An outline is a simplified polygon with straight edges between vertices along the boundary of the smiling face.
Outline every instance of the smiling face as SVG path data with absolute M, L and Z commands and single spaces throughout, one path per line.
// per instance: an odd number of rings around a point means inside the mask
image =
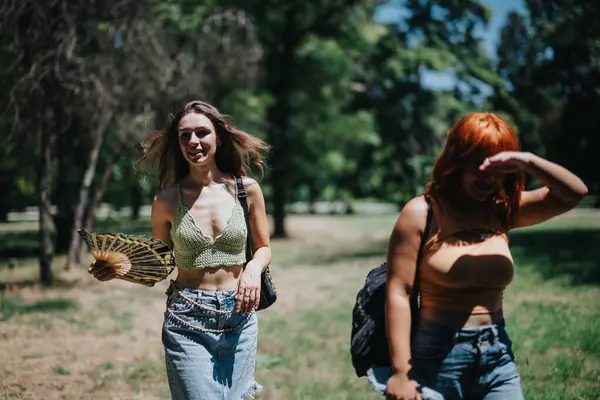
M 457 121 L 449 131 L 445 145 L 433 168 L 432 180 L 427 187 L 427 193 L 447 199 L 456 208 L 468 208 L 474 204 L 468 204 L 470 199 L 482 206 L 492 201 L 501 226 L 508 230 L 515 221 L 519 210 L 520 199 L 524 184 L 523 171 L 507 173 L 494 170 L 479 171 L 479 167 L 486 158 L 504 151 L 520 151 L 519 141 L 515 131 L 508 123 L 496 114 L 484 111 L 469 113 Z
M 461 176 L 461 185 L 464 192 L 474 200 L 480 202 L 488 200 L 496 195 L 502 188 L 507 174 L 496 171 L 479 171 L 479 165 L 473 165 L 464 171 Z
M 180 120 L 178 128 L 178 133 L 180 148 L 183 155 L 186 160 L 192 166 L 207 166 L 215 162 L 215 158 L 218 142 L 218 138 L 213 123 L 208 117 L 203 114 L 192 112 L 186 115 Z

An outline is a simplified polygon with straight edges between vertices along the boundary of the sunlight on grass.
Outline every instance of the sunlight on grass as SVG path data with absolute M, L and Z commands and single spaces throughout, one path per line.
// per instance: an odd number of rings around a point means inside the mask
M 517 277 L 505 296 L 507 326 L 514 343 L 514 348 L 527 399 L 540 400 L 573 398 L 578 399 L 600 399 L 600 385 L 597 377 L 600 366 L 600 291 L 595 281 L 588 279 L 587 285 L 580 285 L 577 276 L 592 277 L 600 273 L 600 247 L 592 245 L 600 230 L 600 217 L 566 221 L 551 221 L 535 229 L 523 230 L 511 237 L 517 266 Z M 267 313 L 262 321 L 258 375 L 262 379 L 272 382 L 267 398 L 320 399 L 378 399 L 364 378 L 356 379 L 352 368 L 348 349 L 352 308 L 357 291 L 334 290 L 339 283 L 331 282 L 332 294 L 331 300 L 313 309 L 294 313 L 286 318 L 271 318 Z M 364 261 L 365 275 L 385 253 L 384 241 L 365 241 L 352 252 L 346 252 L 330 259 L 343 266 L 345 260 Z M 379 216 L 369 224 L 361 218 L 349 217 L 323 217 L 332 225 L 337 218 L 338 228 L 379 230 L 389 223 L 391 217 Z M 321 264 L 322 268 L 335 268 L 335 264 Z
M 514 350 L 527 398 L 536 400 L 573 398 L 596 399 L 600 394 L 597 377 L 600 370 L 600 339 L 598 335 L 600 328 L 600 290 L 596 287 L 573 287 L 560 280 L 543 280 L 528 265 L 520 266 L 525 270 L 517 278 L 506 294 L 507 328 L 512 337 Z
M 272 309 L 259 313 L 260 326 L 257 380 L 265 386 L 263 400 L 360 400 L 379 399 L 364 378 L 356 378 L 350 359 L 349 348 L 352 308 L 358 291 L 368 271 L 384 260 L 389 231 L 398 215 L 292 216 L 288 221 L 291 238 L 273 241 L 273 272 L 275 283 L 288 281 L 286 288 L 305 295 L 285 302 L 288 293 L 281 292 L 282 301 Z M 519 230 L 511 234 L 511 244 L 516 264 L 515 280 L 505 293 L 505 314 L 527 400 L 600 399 L 600 245 L 600 213 L 585 212 L 562 217 L 533 228 Z M 113 398 L 127 389 L 132 397 L 170 398 L 161 356 L 144 358 L 146 353 L 160 351 L 160 314 L 153 323 L 140 324 L 140 304 L 152 303 L 159 315 L 164 309 L 164 290 L 86 282 L 86 272 L 78 271 L 76 276 L 91 287 L 96 295 L 86 310 L 66 292 L 56 299 L 28 300 L 17 292 L 0 295 L 0 318 L 40 337 L 57 329 L 70 329 L 64 336 L 91 335 L 96 341 L 134 337 L 151 344 L 141 354 L 126 361 L 102 358 L 80 376 L 73 365 L 51 364 L 45 370 L 55 378 L 83 379 L 88 389 L 100 397 Z M 64 289 L 58 288 L 40 289 L 35 284 L 38 272 L 36 259 L 19 259 L 18 269 L 0 268 L 0 282 L 30 282 L 35 291 L 51 294 Z M 141 233 L 150 226 L 145 221 L 129 226 L 130 221 L 111 220 L 101 226 L 112 231 L 124 230 Z M 42 347 L 19 354 L 19 359 L 34 362 L 46 359 Z M 65 275 L 60 266 L 65 257 L 60 256 L 56 264 L 57 280 Z
M 341 307 L 341 304 L 333 304 L 331 308 L 323 308 L 294 314 L 294 320 L 283 330 L 276 330 L 273 326 L 283 326 L 278 319 L 263 321 L 261 333 L 257 372 L 257 380 L 267 385 L 266 399 L 288 398 L 293 399 L 374 399 L 378 398 L 363 380 L 355 379 L 351 364 L 348 350 L 349 336 L 349 317 L 347 307 Z

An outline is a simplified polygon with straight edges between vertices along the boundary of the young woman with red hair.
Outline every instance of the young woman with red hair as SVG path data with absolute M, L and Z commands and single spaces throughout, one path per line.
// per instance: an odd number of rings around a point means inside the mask
M 587 193 L 587 187 L 578 177 L 564 168 L 533 154 L 520 151 L 516 133 L 505 120 L 492 113 L 479 112 L 466 115 L 451 128 L 444 148 L 435 165 L 431 182 L 427 185 L 424 196 L 415 197 L 405 205 L 395 225 L 389 243 L 387 265 L 387 322 L 392 368 L 374 368 L 369 373 L 369 379 L 389 399 L 453 399 L 518 400 L 523 398 L 519 375 L 516 368 L 510 340 L 505 328 L 502 306 L 503 291 L 513 278 L 514 268 L 507 235 L 511 229 L 538 224 L 574 208 Z M 411 311 L 409 297 L 413 286 L 420 239 L 423 232 L 427 238 L 419 267 L 420 314 L 411 339 Z M 524 173 L 528 173 L 542 183 L 544 187 L 531 191 L 524 191 Z M 429 204 L 433 213 L 431 229 L 424 233 Z

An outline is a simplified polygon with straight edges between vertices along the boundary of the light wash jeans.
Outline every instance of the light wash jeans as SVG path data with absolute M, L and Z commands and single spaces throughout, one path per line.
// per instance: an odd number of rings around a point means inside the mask
M 213 292 L 188 289 L 173 283 L 167 292 L 168 298 L 163 327 L 162 340 L 165 351 L 166 369 L 172 400 L 234 400 L 255 398 L 263 388 L 254 381 L 258 328 L 256 313 L 242 314 L 234 313 L 235 299 L 232 295 L 234 290 Z
M 504 322 L 474 329 L 463 329 L 457 330 L 431 322 L 421 320 L 418 325 L 411 351 L 414 376 L 420 386 L 420 391 L 424 400 L 457 400 L 461 399 L 498 400 L 524 400 L 519 375 L 517 371 L 512 350 L 512 343 L 506 331 Z M 387 381 L 391 373 L 391 368 L 377 366 L 370 369 L 367 373 L 369 381 L 380 394 L 384 395 Z

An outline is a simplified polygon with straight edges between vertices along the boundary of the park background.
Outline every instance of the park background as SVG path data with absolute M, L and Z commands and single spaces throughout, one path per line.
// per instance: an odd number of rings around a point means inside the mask
M 149 288 L 124 282 L 97 283 L 85 272 L 90 260 L 77 237 L 75 229 L 150 234 L 149 206 L 156 183 L 137 162 L 142 138 L 165 125 L 171 113 L 193 98 L 209 101 L 231 116 L 244 129 L 267 140 L 272 147 L 265 176 L 259 178 L 267 200 L 273 240 L 273 275 L 280 297 L 274 308 L 261 312 L 257 375 L 267 399 L 377 399 L 365 380 L 355 378 L 349 355 L 351 308 L 367 272 L 384 260 L 387 239 L 402 204 L 422 190 L 450 125 L 468 111 L 491 110 L 508 119 L 518 131 L 524 149 L 565 165 L 584 179 L 591 193 L 577 209 L 541 225 L 510 234 L 518 272 L 504 299 L 507 319 L 527 399 L 600 399 L 600 218 L 598 193 L 600 186 L 600 2 L 587 0 L 391 0 L 387 1 L 339 0 L 4 0 L 0 5 L 0 367 L 0 399 L 168 399 L 160 335 L 166 281 Z

